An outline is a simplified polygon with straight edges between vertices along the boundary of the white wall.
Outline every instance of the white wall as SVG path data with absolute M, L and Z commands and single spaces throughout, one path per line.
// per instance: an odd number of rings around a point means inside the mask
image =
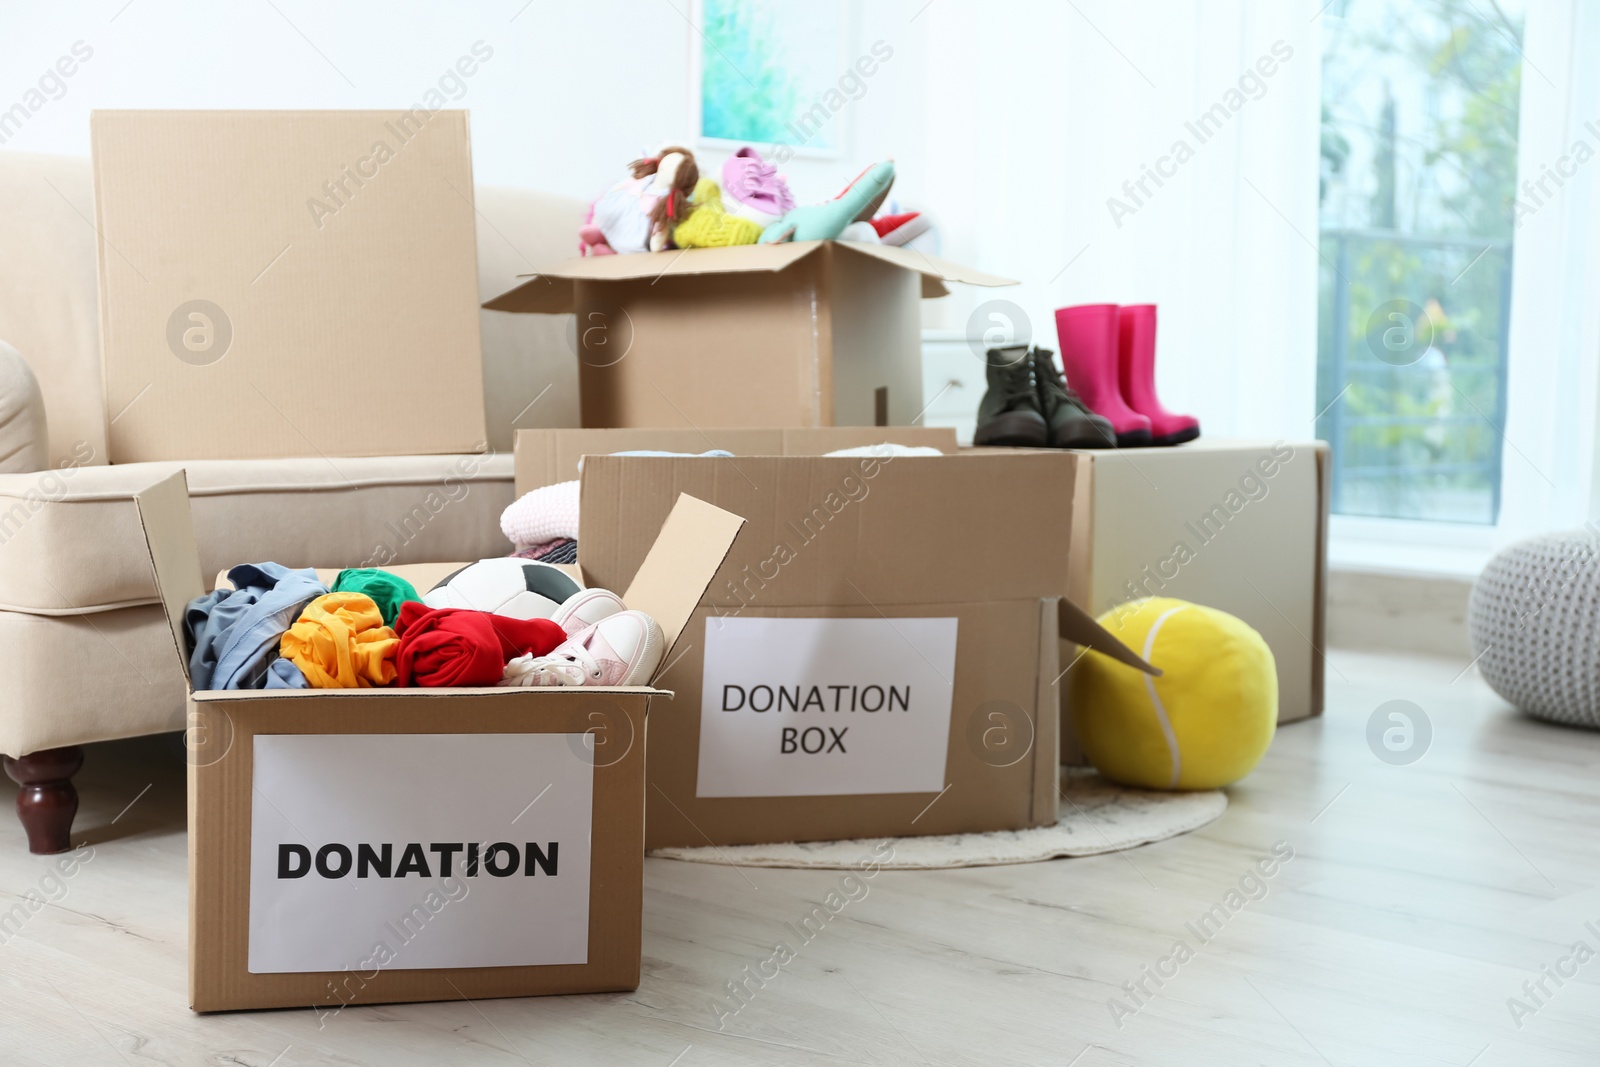
M 87 155 L 89 111 L 95 108 L 390 108 L 415 104 L 479 39 L 494 51 L 449 105 L 471 109 L 477 180 L 591 197 L 620 176 L 623 166 L 643 151 L 690 134 L 690 8 L 688 0 L 506 0 L 466 3 L 318 3 L 301 0 L 223 4 L 194 0 L 111 0 L 80 5 L 50 5 L 8 0 L 0 9 L 0 108 L 9 107 L 78 40 L 94 52 L 52 100 L 3 146 L 12 150 Z M 861 96 L 835 118 L 847 135 L 839 159 L 796 158 L 785 168 L 802 200 L 830 197 L 868 162 L 895 156 L 908 170 L 901 189 L 919 195 L 923 153 L 921 27 L 902 15 L 899 4 L 878 3 L 856 13 L 852 56 L 881 39 L 895 50 Z M 715 169 L 726 156 L 707 150 L 704 160 Z
M 1308 5 L 1214 0 L 1164 4 L 1103 2 L 1005 4 L 941 0 L 929 7 L 930 70 L 949 73 L 930 82 L 931 150 L 935 157 L 931 200 L 945 209 L 960 204 L 962 224 L 949 229 L 946 254 L 1021 280 L 1021 287 L 997 293 L 1025 309 L 1038 342 L 1055 347 L 1054 308 L 1083 302 L 1155 303 L 1159 306 L 1158 381 L 1169 408 L 1198 414 L 1207 432 L 1307 439 L 1313 434 L 1317 250 L 1300 235 L 1315 239 L 1320 34 Z M 1291 53 L 1211 138 L 1202 143 L 1184 126 L 1218 102 L 1277 41 Z M 1122 188 L 1167 156 L 1180 138 L 1194 146 L 1194 156 L 1136 202 Z M 1112 196 L 1135 208 L 1131 215 L 1107 208 Z

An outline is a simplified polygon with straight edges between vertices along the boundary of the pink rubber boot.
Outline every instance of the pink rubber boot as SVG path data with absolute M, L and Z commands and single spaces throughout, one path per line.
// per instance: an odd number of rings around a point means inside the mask
M 1175 445 L 1197 438 L 1200 434 L 1199 421 L 1192 416 L 1170 413 L 1161 404 L 1156 394 L 1154 366 L 1156 340 L 1157 310 L 1154 304 L 1122 306 L 1118 314 L 1118 377 L 1121 394 L 1132 408 L 1149 419 L 1151 424 L 1151 444 L 1159 446 Z
M 1115 432 L 1117 447 L 1135 447 L 1149 445 L 1152 439 L 1151 420 L 1128 405 L 1121 392 L 1118 377 L 1118 306 L 1114 304 L 1088 304 L 1059 309 L 1055 312 L 1059 344 L 1068 386 L 1075 390 L 1090 409 L 1109 420 Z

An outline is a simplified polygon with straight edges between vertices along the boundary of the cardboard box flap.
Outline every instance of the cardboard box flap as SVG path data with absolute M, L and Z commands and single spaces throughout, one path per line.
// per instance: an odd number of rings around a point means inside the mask
M 537 273 L 521 277 L 529 279 L 482 305 L 490 310 L 530 313 L 565 313 L 575 310 L 576 282 L 655 280 L 663 277 L 783 271 L 829 244 L 897 266 L 923 276 L 923 296 L 945 296 L 944 282 L 951 281 L 990 287 L 1012 285 L 1015 281 L 965 267 L 911 249 L 862 243 L 814 241 L 571 258 Z
M 516 491 L 519 496 L 537 488 L 578 477 L 583 456 L 642 450 L 694 453 L 717 449 L 733 452 L 736 464 L 749 456 L 819 456 L 831 451 L 888 443 L 935 448 L 951 456 L 960 451 L 953 427 L 892 426 L 888 427 L 832 427 L 775 429 L 748 428 L 642 428 L 520 429 L 516 431 Z
M 838 247 L 860 255 L 872 257 L 942 282 L 955 282 L 986 287 L 999 287 L 1017 285 L 1018 281 L 960 265 L 906 246 L 877 245 L 864 242 L 837 241 Z
M 135 494 L 135 501 L 152 565 L 157 592 L 172 634 L 175 651 L 188 686 L 190 679 L 183 622 L 187 605 L 205 592 L 190 508 L 186 471 L 179 471 Z
M 687 494 L 680 494 L 622 598 L 629 608 L 650 614 L 662 628 L 666 646 L 662 668 L 671 663 L 672 650 L 723 562 L 746 520 Z
M 1064 597 L 1059 602 L 1059 630 L 1062 638 L 1104 654 L 1124 664 L 1135 668 L 1153 676 L 1161 676 L 1162 672 L 1151 665 L 1106 630 L 1082 608 Z
M 581 280 L 619 280 L 653 279 L 657 277 L 759 271 L 776 272 L 785 269 L 819 249 L 823 241 L 705 248 L 619 255 L 575 257 L 527 277 L 543 276 Z
M 822 242 L 787 243 L 781 244 L 727 247 L 602 256 L 576 257 L 524 277 L 528 280 L 482 305 L 485 309 L 527 313 L 565 313 L 575 310 L 575 282 L 654 280 L 668 275 L 675 276 L 747 272 L 780 272 L 814 252 Z
M 480 453 L 486 438 L 473 182 L 466 110 L 395 110 L 94 110 L 90 118 L 98 245 L 101 376 L 110 462 L 445 454 Z M 381 367 L 385 391 L 382 407 L 349 402 L 371 382 L 373 367 Z

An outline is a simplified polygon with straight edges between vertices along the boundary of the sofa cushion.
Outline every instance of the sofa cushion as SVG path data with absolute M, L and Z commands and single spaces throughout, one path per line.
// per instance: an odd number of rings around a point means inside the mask
M 516 427 L 575 427 L 579 426 L 578 375 L 573 316 L 511 313 L 483 310 L 480 315 L 486 420 L 489 447 L 509 451 Z M 526 281 L 524 276 L 576 254 L 577 232 L 587 205 L 579 200 L 519 190 L 480 185 L 476 187 L 480 298 L 485 302 Z
M 181 468 L 186 469 L 204 580 L 235 564 L 270 560 L 295 567 L 382 566 L 389 563 L 469 561 L 510 552 L 497 520 L 512 498 L 512 457 L 502 452 L 483 455 L 159 462 L 106 466 L 65 464 L 41 473 L 0 475 L 0 609 L 42 615 L 75 615 L 155 602 L 155 591 L 133 494 Z
M 59 462 L 80 449 L 88 449 L 100 464 L 105 462 L 106 420 L 99 359 L 95 206 L 92 176 L 88 159 L 5 152 L 0 154 L 0 277 L 0 338 L 18 347 L 36 374 L 48 410 L 52 461 Z
M 185 683 L 171 633 L 158 606 L 145 606 L 61 618 L 0 611 L 0 662 L 6 673 L 6 686 L 0 692 L 0 753 L 17 757 L 42 749 L 185 729 Z
M 0 473 L 23 473 L 40 471 L 48 466 L 48 435 L 44 402 L 35 377 L 26 361 L 13 347 L 0 340 Z

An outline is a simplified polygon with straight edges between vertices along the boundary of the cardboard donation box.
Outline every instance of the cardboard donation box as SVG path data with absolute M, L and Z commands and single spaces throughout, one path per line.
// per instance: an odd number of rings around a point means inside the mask
M 191 690 L 189 702 L 190 1001 L 196 1011 L 310 1006 L 323 1013 L 361 1004 L 636 989 L 640 972 L 646 711 L 663 691 L 654 687 L 514 689 Z M 685 498 L 670 508 L 625 593 L 628 603 L 655 616 L 670 652 L 743 521 L 703 502 Z M 184 606 L 203 589 L 181 472 L 136 497 L 161 597 L 182 660 Z
M 102 354 L 111 461 L 403 455 L 481 452 L 485 439 L 473 183 L 466 111 L 95 111 L 91 123 L 97 218 Z M 351 402 L 381 391 L 381 405 Z
M 611 588 L 627 585 L 647 557 L 649 531 L 683 492 L 750 517 L 746 529 L 711 583 L 659 678 L 677 697 L 652 714 L 646 842 L 651 847 L 977 832 L 1054 824 L 1057 818 L 1059 640 L 1063 635 L 1142 668 L 1144 663 L 1063 597 L 1073 505 L 1074 459 L 1059 452 L 918 456 L 818 454 L 876 439 L 955 449 L 951 430 L 751 431 L 521 430 L 515 451 L 519 492 L 572 477 L 583 452 L 579 543 L 586 583 Z M 691 437 L 697 449 L 727 448 L 735 458 L 617 456 L 618 449 L 682 449 Z
M 576 258 L 546 269 L 484 305 L 493 311 L 575 313 L 582 425 L 586 427 L 815 427 L 915 423 L 923 410 L 919 301 L 947 294 L 946 281 L 999 287 L 1015 283 L 906 248 L 848 242 L 817 241 Z
M 1260 632 L 1274 654 L 1278 675 L 1280 723 L 1318 715 L 1323 709 L 1329 457 L 1326 442 L 1249 441 L 1203 438 L 1179 447 L 1075 452 L 1078 470 L 1068 593 L 1098 615 L 1136 597 L 1165 595 L 1232 613 Z M 1074 756 L 1070 730 L 1063 733 L 1068 757 Z

